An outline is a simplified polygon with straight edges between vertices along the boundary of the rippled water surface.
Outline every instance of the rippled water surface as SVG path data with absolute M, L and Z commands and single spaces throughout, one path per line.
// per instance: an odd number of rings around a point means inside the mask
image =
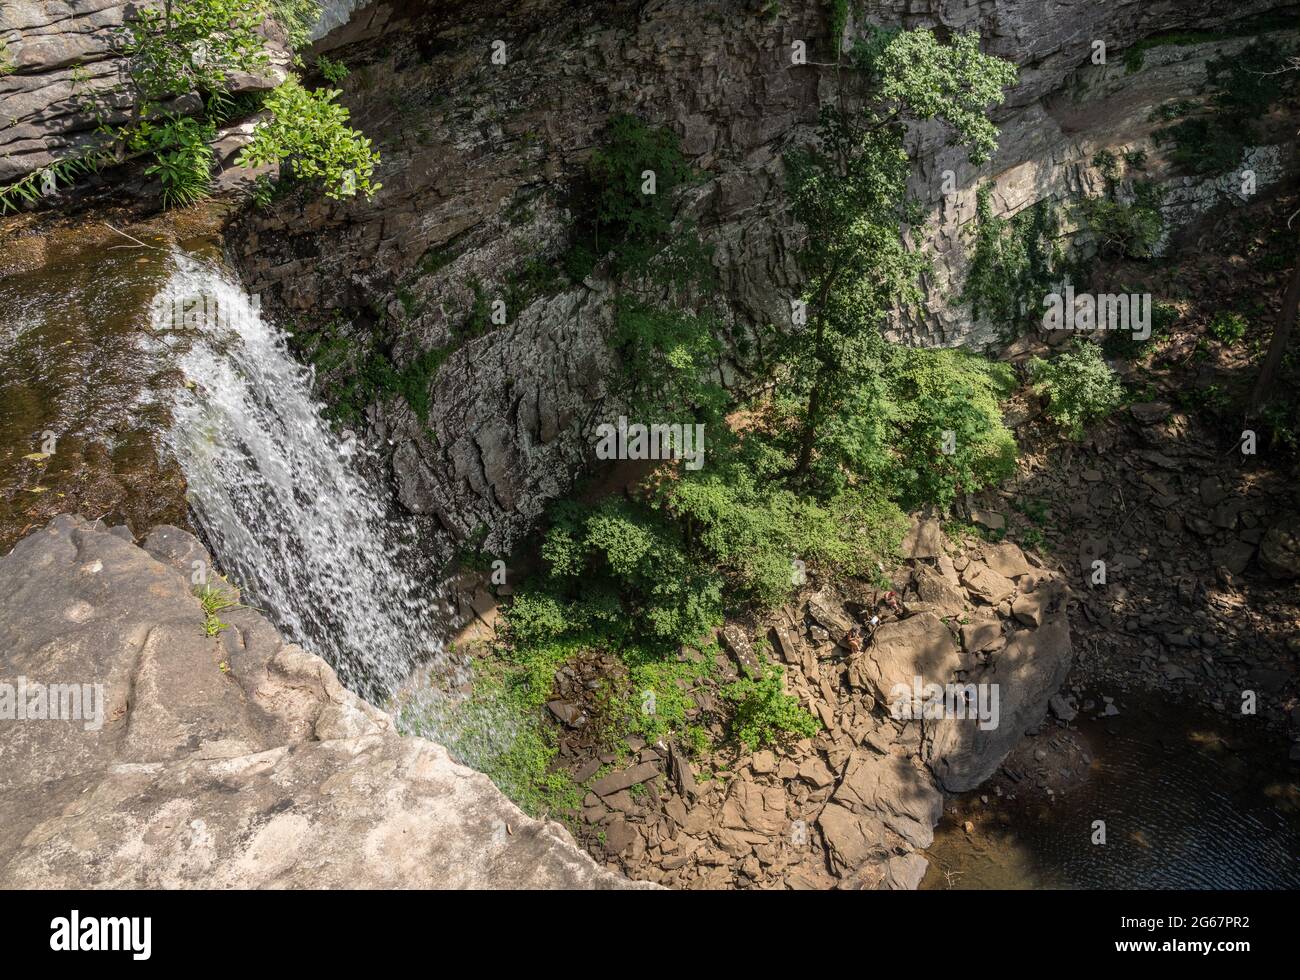
M 1120 717 L 1078 722 L 1093 762 L 1085 781 L 1061 794 L 1052 805 L 991 799 L 992 813 L 981 819 L 980 791 L 963 796 L 955 815 L 945 815 L 929 853 L 931 864 L 923 888 L 1300 888 L 1300 785 L 1286 761 L 1286 742 L 1281 736 L 1266 736 L 1212 714 L 1151 700 L 1133 703 Z M 1093 844 L 1093 821 L 1105 820 L 1106 844 Z M 967 818 L 977 825 L 972 835 L 961 828 Z

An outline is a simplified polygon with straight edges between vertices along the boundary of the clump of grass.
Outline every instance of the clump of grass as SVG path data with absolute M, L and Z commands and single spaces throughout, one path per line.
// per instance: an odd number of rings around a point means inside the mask
M 231 627 L 219 618 L 219 613 L 229 608 L 238 608 L 242 605 L 233 592 L 224 586 L 216 586 L 209 584 L 204 584 L 195 588 L 195 594 L 199 599 L 204 612 L 204 635 L 210 638 L 219 636 L 222 631 Z

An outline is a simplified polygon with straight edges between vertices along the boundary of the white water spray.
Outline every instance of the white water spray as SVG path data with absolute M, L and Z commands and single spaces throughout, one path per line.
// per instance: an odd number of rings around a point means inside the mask
M 293 359 L 279 330 L 262 318 L 258 304 L 216 267 L 177 254 L 175 272 L 153 303 L 154 330 L 182 335 L 179 363 L 187 381 L 177 391 L 169 442 L 185 476 L 193 513 L 212 546 L 216 560 L 245 592 L 244 602 L 265 610 L 286 636 L 327 660 L 347 687 L 380 704 L 419 666 L 439 657 L 449 610 L 439 599 L 435 571 L 419 572 L 410 524 L 389 516 L 355 466 L 356 440 L 338 438 L 321 416 L 322 407 L 311 395 L 311 374 Z

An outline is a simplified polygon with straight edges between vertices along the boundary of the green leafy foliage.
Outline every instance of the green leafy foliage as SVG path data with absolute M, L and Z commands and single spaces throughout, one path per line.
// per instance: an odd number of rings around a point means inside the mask
M 1048 398 L 1047 413 L 1071 438 L 1081 439 L 1085 426 L 1105 417 L 1123 402 L 1123 389 L 1111 368 L 1106 364 L 1100 347 L 1090 341 L 1076 339 L 1072 348 L 1049 360 L 1034 358 L 1029 365 L 1029 372 L 1035 392 Z
M 827 105 L 821 111 L 817 146 L 786 155 L 791 210 L 808 233 L 800 258 L 806 277 L 807 329 L 790 334 L 778 357 L 789 366 L 790 386 L 802 403 L 796 473 L 803 475 L 811 471 L 821 429 L 842 414 L 863 389 L 864 379 L 881 365 L 881 329 L 894 307 L 918 300 L 917 280 L 927 263 L 907 246 L 900 229 L 919 220 L 919 208 L 906 192 L 910 163 L 903 139 L 905 119 L 944 120 L 974 163 L 989 159 L 997 132 L 985 113 L 1003 99 L 1002 88 L 1015 80 L 1014 65 L 979 52 L 977 35 L 961 34 L 945 45 L 927 30 L 892 34 L 863 63 L 872 84 L 872 95 L 860 112 Z
M 1150 258 L 1163 235 L 1164 221 L 1161 209 L 1163 193 L 1154 182 L 1142 179 L 1126 179 L 1126 170 L 1144 167 L 1144 160 L 1138 160 L 1136 168 L 1127 158 L 1123 163 L 1110 151 L 1102 151 L 1093 158 L 1093 165 L 1101 170 L 1105 183 L 1104 193 L 1093 197 L 1081 197 L 1075 204 L 1075 215 L 1081 227 L 1087 231 L 1096 243 L 1100 255 L 1112 258 Z
M 274 163 L 287 158 L 294 176 L 322 180 L 331 196 L 378 190 L 369 183 L 377 157 L 364 137 L 343 125 L 348 111 L 332 103 L 337 92 L 306 93 L 292 77 L 261 105 L 249 106 L 249 96 L 232 97 L 227 91 L 231 74 L 262 71 L 270 64 L 261 30 L 268 15 L 282 25 L 295 48 L 305 44 L 321 9 L 318 0 L 172 0 L 160 5 L 132 5 L 123 24 L 112 31 L 114 43 L 129 67 L 128 80 L 117 90 L 80 97 L 80 109 L 99 118 L 103 144 L 46 168 L 63 184 L 122 159 L 119 150 L 153 155 L 147 173 L 160 179 L 166 206 L 191 204 L 209 192 L 212 151 L 199 143 L 211 140 L 215 127 L 238 112 L 266 108 L 277 114 L 257 130 L 256 149 L 240 159 Z M 35 173 L 0 189 L 0 214 L 39 200 L 44 173 Z M 108 123 L 108 97 L 129 90 L 133 116 L 124 126 Z M 205 108 L 194 117 L 182 118 L 162 111 L 171 100 L 195 93 Z M 258 203 L 268 203 L 273 197 L 267 181 L 260 181 L 254 192 Z M 78 66 L 73 73 L 74 93 L 90 76 Z
M 723 688 L 721 692 L 723 698 L 734 706 L 730 726 L 731 734 L 751 751 L 762 745 L 779 743 L 784 740 L 812 737 L 822 728 L 820 722 L 799 704 L 796 698 L 784 692 L 784 668 L 773 664 L 765 664 L 762 678 L 757 680 L 745 677 Z
M 162 126 L 152 127 L 138 137 L 154 152 L 154 163 L 144 169 L 147 175 L 158 177 L 162 184 L 164 206 L 189 206 L 208 195 L 215 156 L 209 144 L 214 135 L 213 125 L 192 118 L 172 116 Z
M 767 441 L 756 435 L 731 452 L 714 450 L 708 465 L 697 472 L 686 472 L 661 486 L 657 505 L 684 525 L 687 543 L 723 574 L 730 602 L 771 608 L 786 600 L 795 586 L 794 559 L 798 558 L 849 575 L 868 575 L 895 556 L 908 522 L 886 494 L 873 486 L 846 487 L 826 500 L 791 490 L 782 478 L 790 459 L 774 451 Z
M 1008 220 L 992 213 L 991 186 L 985 183 L 977 191 L 977 206 L 970 263 L 961 298 L 970 305 L 973 318 L 984 318 L 1003 325 L 1008 335 L 1028 325 L 1038 310 L 1041 298 L 1065 273 L 1065 253 L 1059 241 L 1059 216 L 1049 200 L 1041 200 Z
M 1249 322 L 1242 314 L 1229 311 L 1219 311 L 1212 319 L 1208 327 L 1209 334 L 1224 345 L 1234 345 L 1243 339 L 1249 328 Z
M 241 166 L 255 167 L 267 164 L 286 164 L 295 179 L 322 182 L 326 196 L 337 199 L 362 193 L 370 198 L 382 185 L 372 183 L 373 171 L 380 158 L 368 139 L 346 125 L 350 112 L 335 101 L 341 93 L 336 90 L 306 90 L 295 78 L 289 78 L 268 96 L 265 105 L 273 117 L 257 125 L 251 141 L 241 152 L 238 162 Z
M 718 328 L 717 319 L 707 312 L 701 314 L 673 309 L 622 295 L 617 301 L 612 347 L 619 353 L 629 411 L 638 417 L 653 417 L 662 422 L 693 421 L 700 414 L 715 420 L 720 419 L 729 398 L 719 379 L 717 368 L 723 348 L 716 335 Z
M 92 148 L 76 156 L 57 161 L 39 171 L 35 171 L 0 189 L 0 215 L 15 211 L 25 204 L 32 205 L 40 202 L 48 173 L 54 187 L 72 185 L 78 180 L 101 169 L 114 159 L 114 155 L 110 149 Z
M 320 55 L 317 59 L 315 65 L 316 69 L 325 80 L 333 84 L 340 84 L 351 72 L 344 63 L 331 59 L 324 55 Z
M 256 71 L 269 63 L 259 31 L 265 13 L 259 0 L 175 0 L 160 6 L 136 5 L 118 35 L 121 48 L 129 60 L 131 80 L 136 92 L 136 118 L 149 118 L 155 103 L 194 91 L 203 93 L 223 90 L 230 73 Z
M 961 350 L 893 348 L 890 367 L 885 373 L 887 401 L 879 406 L 889 420 L 888 454 L 881 471 L 874 474 L 908 509 L 932 502 L 946 508 L 959 494 L 973 492 L 997 483 L 1015 472 L 1016 439 L 1003 422 L 999 403 L 1016 387 L 1011 367 Z M 945 452 L 945 440 L 952 446 L 952 452 Z
M 695 641 L 722 621 L 722 583 L 717 573 L 686 553 L 679 529 L 652 511 L 622 500 L 610 499 L 591 507 L 567 501 L 557 507 L 542 549 L 550 571 L 547 584 L 555 601 L 563 602 L 569 630 L 598 629 L 620 646 L 635 637 L 637 644 L 667 649 Z
M 996 146 L 997 130 L 987 115 L 988 108 L 1004 101 L 1003 89 L 1016 81 L 1017 69 L 1011 62 L 979 52 L 979 35 L 973 32 L 957 34 L 946 44 L 928 29 L 899 32 L 890 39 L 872 65 L 881 83 L 876 108 L 872 114 L 877 122 L 907 115 L 920 120 L 941 119 L 953 130 L 956 144 L 967 147 L 972 164 L 987 162 Z
M 311 42 L 310 32 L 319 19 L 321 11 L 321 0 L 263 0 L 260 8 L 284 28 L 291 49 L 296 51 L 307 47 Z
M 674 190 L 695 176 L 681 154 L 678 137 L 668 129 L 651 127 L 633 115 L 619 114 L 610 119 L 602 140 L 573 189 L 574 230 L 572 244 L 563 264 L 571 278 L 578 282 L 587 277 L 598 262 L 607 260 L 612 277 L 618 278 L 629 272 L 646 273 L 652 258 L 667 245 L 672 222 L 671 196 Z

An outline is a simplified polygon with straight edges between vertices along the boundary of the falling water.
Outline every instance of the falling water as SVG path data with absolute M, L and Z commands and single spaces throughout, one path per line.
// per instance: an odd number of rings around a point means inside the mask
M 440 657 L 448 607 L 438 599 L 434 572 L 419 570 L 412 526 L 387 513 L 376 492 L 359 473 L 357 441 L 333 434 L 311 392 L 311 375 L 289 353 L 282 333 L 259 314 L 258 304 L 217 267 L 177 253 L 174 273 L 152 303 L 153 326 L 165 343 L 181 351 L 178 360 L 186 380 L 177 390 L 169 442 L 187 481 L 192 511 L 213 549 L 215 559 L 244 591 L 244 602 L 266 611 L 286 636 L 328 660 L 346 686 L 381 704 L 415 668 Z

